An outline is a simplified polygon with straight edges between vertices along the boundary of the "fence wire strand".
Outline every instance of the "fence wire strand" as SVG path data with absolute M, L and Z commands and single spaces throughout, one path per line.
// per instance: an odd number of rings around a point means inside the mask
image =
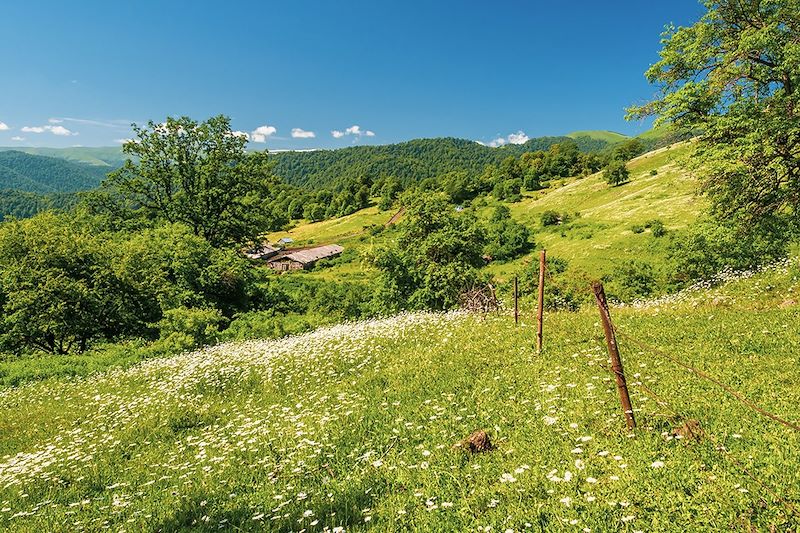
M 754 403 L 739 392 L 712 376 L 664 352 L 625 333 L 614 327 L 615 333 L 621 337 L 631 342 L 640 348 L 653 354 L 664 358 L 690 371 L 699 377 L 716 385 L 724 390 L 730 395 L 744 405 L 764 416 L 765 416 L 787 427 L 796 431 L 800 431 L 800 425 L 796 424 L 770 412 Z
M 795 505 L 778 494 L 776 490 L 753 474 L 738 460 L 734 457 L 728 449 L 718 441 L 714 435 L 704 431 L 703 435 L 708 438 L 723 458 L 728 461 L 749 479 L 757 484 L 764 490 L 770 494 L 776 501 L 782 504 L 794 515 L 800 516 L 800 512 Z M 673 417 L 679 420 L 686 418 L 667 400 L 642 383 L 638 382 L 630 383 L 655 401 L 658 405 L 671 411 Z M 612 369 L 599 362 L 594 362 L 597 367 L 605 371 L 613 374 Z

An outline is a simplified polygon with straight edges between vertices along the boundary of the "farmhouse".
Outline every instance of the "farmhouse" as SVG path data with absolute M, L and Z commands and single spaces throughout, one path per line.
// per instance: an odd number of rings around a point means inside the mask
M 289 253 L 280 254 L 271 259 L 268 264 L 272 269 L 280 271 L 297 270 L 309 268 L 321 259 L 336 257 L 342 253 L 343 247 L 333 244 L 304 249 L 293 251 L 285 251 Z
M 244 252 L 245 256 L 250 259 L 259 260 L 266 260 L 271 258 L 278 254 L 280 250 L 266 243 L 262 243 L 249 249 Z

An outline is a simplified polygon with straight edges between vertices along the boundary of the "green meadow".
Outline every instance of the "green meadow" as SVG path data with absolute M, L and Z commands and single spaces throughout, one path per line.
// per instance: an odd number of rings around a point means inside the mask
M 275 531 L 479 531 L 685 531 L 689 523 L 694 530 L 795 530 L 800 519 L 783 501 L 800 499 L 798 433 L 754 412 L 716 387 L 655 354 L 619 339 L 639 428 L 626 429 L 610 372 L 596 309 L 546 314 L 544 353 L 535 354 L 532 303 L 524 299 L 519 327 L 507 313 L 488 315 L 420 313 L 334 326 L 296 337 L 222 345 L 78 378 L 56 378 L 0 391 L 0 528 L 6 531 L 270 530 Z M 665 351 L 726 383 L 763 408 L 795 423 L 800 419 L 798 352 L 800 267 L 796 259 L 757 273 L 732 277 L 715 289 L 696 288 L 636 307 L 611 308 L 618 330 Z M 487 431 L 495 449 L 474 455 L 455 445 L 478 428 Z M 684 439 L 676 429 L 690 422 L 700 430 Z

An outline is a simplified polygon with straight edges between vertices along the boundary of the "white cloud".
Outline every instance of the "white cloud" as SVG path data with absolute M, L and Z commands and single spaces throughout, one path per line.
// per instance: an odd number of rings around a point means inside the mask
M 47 127 L 51 133 L 55 135 L 62 136 L 68 136 L 77 135 L 77 132 L 74 132 L 62 126 L 58 125 L 56 126 L 51 126 Z
M 124 144 L 133 141 L 133 139 L 127 138 L 122 138 L 118 139 L 115 139 L 114 142 L 120 144 Z
M 523 144 L 529 140 L 529 137 L 521 130 L 516 133 L 510 134 L 507 139 L 509 143 L 518 145 Z
M 5 123 L 0 121 L 0 131 L 5 131 L 10 129 L 10 127 Z
M 293 128 L 291 132 L 292 138 L 315 138 L 316 136 L 313 131 L 307 131 L 300 128 Z
M 277 132 L 277 129 L 275 127 L 267 125 L 262 125 L 253 130 L 250 137 L 253 142 L 260 143 L 265 143 L 267 138 L 271 136 Z
M 61 119 L 55 118 L 51 118 L 47 120 L 49 121 L 48 122 L 52 124 L 58 124 L 63 123 L 63 120 Z
M 26 139 L 23 137 L 19 136 L 15 136 L 10 139 L 13 141 L 23 141 Z
M 51 125 L 47 125 L 43 126 L 25 126 L 21 128 L 21 131 L 28 133 L 43 133 L 47 131 L 59 136 L 73 136 L 78 135 L 78 132 L 74 132 L 62 126 L 58 125 L 55 126 Z
M 527 134 L 521 130 L 520 130 L 515 133 L 511 133 L 506 137 L 498 137 L 486 143 L 487 146 L 494 147 L 499 147 L 508 144 L 514 144 L 516 145 L 523 144 L 529 140 L 529 138 Z
M 250 135 L 246 132 L 245 132 L 237 130 L 231 132 L 231 135 L 235 137 L 242 137 L 248 140 L 250 139 Z
M 374 137 L 375 133 L 370 130 L 362 130 L 359 125 L 353 125 L 353 126 L 346 128 L 343 132 L 339 130 L 334 130 L 331 132 L 334 138 L 340 138 L 346 135 L 351 135 L 357 138 L 364 137 L 362 136 L 370 137 Z

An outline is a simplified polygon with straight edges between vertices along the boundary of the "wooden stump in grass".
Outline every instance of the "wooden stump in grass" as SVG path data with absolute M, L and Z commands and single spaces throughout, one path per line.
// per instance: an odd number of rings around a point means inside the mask
M 487 452 L 493 450 L 494 446 L 491 441 L 488 434 L 482 430 L 476 430 L 465 439 L 454 446 L 470 453 L 478 453 Z

